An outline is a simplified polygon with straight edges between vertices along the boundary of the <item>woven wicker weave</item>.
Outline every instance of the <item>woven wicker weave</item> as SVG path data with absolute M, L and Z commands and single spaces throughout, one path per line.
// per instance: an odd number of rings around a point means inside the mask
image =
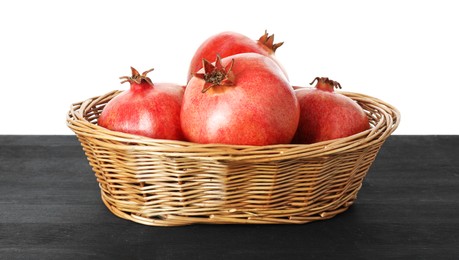
M 122 218 L 146 225 L 164 226 L 185 225 L 197 223 L 219 224 L 228 223 L 303 223 L 330 218 L 346 210 L 355 200 L 363 180 L 383 143 L 399 124 L 400 115 L 396 108 L 378 99 L 365 95 L 347 92 L 339 92 L 358 102 L 366 112 L 373 127 L 369 130 L 349 137 L 307 145 L 296 145 L 246 146 L 197 144 L 189 142 L 153 139 L 111 131 L 97 125 L 97 119 L 106 103 L 121 92 L 116 91 L 72 105 L 67 117 L 67 124 L 76 133 L 100 186 L 102 200 L 111 212 Z

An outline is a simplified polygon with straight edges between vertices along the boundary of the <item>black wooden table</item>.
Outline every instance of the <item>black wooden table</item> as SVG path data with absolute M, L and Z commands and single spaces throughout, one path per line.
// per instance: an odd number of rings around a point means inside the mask
M 387 140 L 367 175 L 355 204 L 347 211 L 331 219 L 300 225 L 196 225 L 177 227 L 150 227 L 118 218 L 106 209 L 101 200 L 98 185 L 75 136 L 0 136 L 0 259 L 334 259 L 385 259 L 389 258 L 410 259 L 459 259 L 459 136 L 402 136 L 394 135 Z

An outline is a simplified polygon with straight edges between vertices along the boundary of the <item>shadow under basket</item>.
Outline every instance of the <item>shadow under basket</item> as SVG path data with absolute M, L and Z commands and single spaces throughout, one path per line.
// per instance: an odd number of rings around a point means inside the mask
M 401 114 L 396 108 L 376 98 L 351 92 L 339 92 L 358 102 L 367 113 L 371 126 L 369 130 L 344 138 L 307 145 L 292 144 L 261 146 L 250 146 L 211 144 L 199 144 L 182 141 L 160 140 L 107 130 L 97 125 L 97 119 L 106 103 L 121 92 L 114 91 L 72 105 L 67 116 L 67 124 L 75 133 L 81 144 L 100 186 L 102 200 L 111 212 L 119 217 L 143 224 L 157 226 L 172 226 L 202 223 L 215 224 L 245 223 L 250 224 L 298 224 L 331 218 L 349 208 L 353 203 L 368 171 L 383 143 L 398 126 Z

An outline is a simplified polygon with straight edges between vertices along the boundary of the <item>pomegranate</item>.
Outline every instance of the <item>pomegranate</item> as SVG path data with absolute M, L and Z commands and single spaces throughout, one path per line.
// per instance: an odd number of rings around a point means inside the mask
M 215 59 L 215 56 L 218 55 L 222 58 L 236 54 L 253 52 L 267 56 L 274 60 L 282 70 L 286 77 L 288 78 L 286 71 L 274 56 L 275 51 L 284 43 L 282 42 L 278 43 L 274 43 L 274 34 L 270 35 L 266 31 L 258 40 L 254 40 L 242 34 L 234 32 L 224 32 L 211 36 L 200 45 L 191 60 L 187 81 L 190 80 L 194 73 L 198 72 L 202 67 L 202 59 L 211 60 Z
M 317 77 L 309 84 L 311 85 L 317 80 L 316 88 L 299 88 L 295 90 L 296 95 L 300 106 L 300 118 L 298 128 L 294 138 L 293 143 L 300 143 L 307 144 L 339 138 L 346 137 L 366 130 L 370 127 L 368 118 L 362 108 L 354 101 L 350 98 L 338 93 L 334 92 L 334 88 L 341 88 L 341 85 L 337 82 L 324 77 Z
M 154 69 L 146 71 L 141 74 L 135 69 L 131 67 L 132 74 L 131 78 L 127 76 L 119 78 L 124 80 L 120 83 L 130 82 L 130 89 L 121 93 L 112 99 L 107 103 L 99 117 L 98 122 L 99 125 L 108 129 L 116 131 L 160 139 L 183 140 L 183 136 L 180 125 L 180 110 L 184 91 L 184 87 L 173 83 L 153 83 L 147 74 Z
M 299 118 L 299 106 L 292 87 L 281 70 L 272 59 L 258 53 L 242 53 L 223 58 L 218 56 L 213 64 L 203 58 L 203 68 L 191 78 L 186 87 L 182 104 L 181 117 L 182 129 L 186 138 L 191 141 L 199 143 L 213 143 L 247 145 L 263 145 L 289 143 L 295 134 Z

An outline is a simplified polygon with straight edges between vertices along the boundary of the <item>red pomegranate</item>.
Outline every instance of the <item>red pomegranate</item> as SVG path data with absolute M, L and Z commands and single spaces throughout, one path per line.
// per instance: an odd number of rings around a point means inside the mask
M 297 131 L 292 142 L 297 143 L 308 144 L 345 137 L 367 130 L 370 127 L 368 118 L 362 108 L 353 100 L 341 94 L 334 92 L 334 88 L 341 88 L 339 83 L 324 77 L 317 77 L 310 83 L 311 85 L 317 80 L 317 84 L 315 88 L 299 88 L 295 90 L 296 95 L 300 106 L 300 119 Z
M 205 59 L 211 61 L 215 59 L 216 55 L 218 55 L 222 58 L 236 54 L 243 53 L 250 53 L 250 52 L 262 54 L 274 60 L 282 70 L 286 77 L 288 78 L 286 71 L 274 56 L 275 51 L 284 43 L 282 42 L 278 43 L 274 43 L 274 35 L 268 35 L 267 30 L 258 40 L 254 40 L 242 34 L 228 31 L 219 33 L 210 37 L 200 45 L 192 58 L 189 68 L 189 71 L 187 80 L 190 80 L 194 73 L 198 72 L 203 66 L 202 60 Z
M 213 143 L 247 145 L 263 145 L 289 143 L 292 139 L 298 124 L 299 116 L 299 106 L 292 87 L 281 70 L 271 58 L 255 53 L 242 53 L 223 58 L 217 57 L 215 64 L 203 59 L 204 68 L 193 76 L 186 87 L 181 110 L 181 122 L 184 135 L 188 140 L 199 143 Z
M 101 126 L 111 130 L 154 138 L 160 139 L 183 140 L 183 136 L 180 125 L 180 116 L 181 104 L 184 91 L 184 87 L 176 84 L 168 83 L 153 83 L 150 78 L 145 75 L 154 69 L 146 71 L 141 74 L 135 69 L 131 67 L 132 76 L 121 77 L 123 83 L 130 82 L 130 89 L 123 92 L 112 99 L 107 103 L 99 117 L 98 124 Z

